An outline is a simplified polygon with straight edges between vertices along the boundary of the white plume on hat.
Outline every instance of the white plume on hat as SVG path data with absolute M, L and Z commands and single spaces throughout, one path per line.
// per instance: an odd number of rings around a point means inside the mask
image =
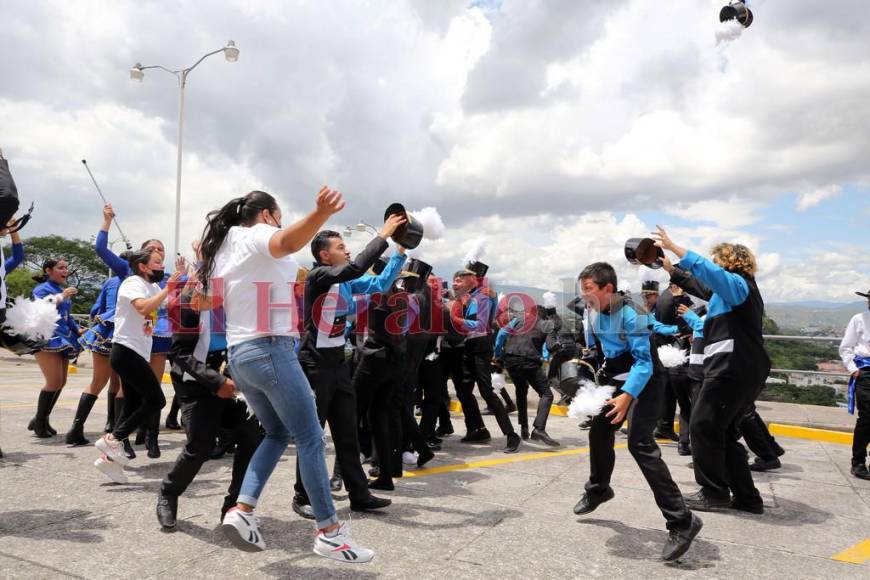
M 472 245 L 464 259 L 464 263 L 467 264 L 481 261 L 486 249 L 486 241 L 483 237 L 474 239 Z
M 543 306 L 546 308 L 555 308 L 557 305 L 557 299 L 556 294 L 551 291 L 548 291 L 543 294 L 542 300 L 543 298 Z
M 7 311 L 5 325 L 13 334 L 17 334 L 31 340 L 45 340 L 51 338 L 60 315 L 57 309 L 57 296 L 49 296 L 43 299 L 28 299 L 22 295 L 15 299 L 14 305 Z
M 715 32 L 716 45 L 732 42 L 741 36 L 745 26 L 735 19 L 720 23 Z
M 438 211 L 435 207 L 428 206 L 418 210 L 409 212 L 413 217 L 417 221 L 424 227 L 424 239 L 435 240 L 442 238 L 445 232 L 446 228 Z

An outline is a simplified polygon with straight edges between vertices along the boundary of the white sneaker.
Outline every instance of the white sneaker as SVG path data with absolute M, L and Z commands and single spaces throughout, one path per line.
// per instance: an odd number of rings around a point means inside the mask
M 374 557 L 374 551 L 359 546 L 354 542 L 350 536 L 350 531 L 347 523 L 343 523 L 335 536 L 327 537 L 323 531 L 319 531 L 316 537 L 313 551 L 317 554 L 327 558 L 341 562 L 352 563 L 365 563 L 371 561 Z
M 415 452 L 411 452 L 405 451 L 402 455 L 402 460 L 403 464 L 408 465 L 416 466 L 418 459 L 418 454 Z
M 238 548 L 247 552 L 257 552 L 265 550 L 266 546 L 259 528 L 259 519 L 252 513 L 246 513 L 234 507 L 227 512 L 220 527 L 228 539 Z
M 124 484 L 128 483 L 128 478 L 122 466 L 118 463 L 110 460 L 106 455 L 103 455 L 94 462 L 94 466 L 108 477 L 115 483 L 120 484 Z
M 113 438 L 109 440 L 109 434 L 106 434 L 98 439 L 95 443 L 95 447 L 103 454 L 107 456 L 111 461 L 119 463 L 121 466 L 125 466 L 129 465 L 131 460 L 126 454 L 121 443 Z

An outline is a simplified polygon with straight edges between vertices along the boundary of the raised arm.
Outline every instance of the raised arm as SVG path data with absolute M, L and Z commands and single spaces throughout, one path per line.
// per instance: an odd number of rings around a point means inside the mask
M 103 209 L 103 224 L 97 234 L 95 242 L 95 249 L 97 254 L 104 263 L 118 276 L 123 279 L 130 275 L 131 271 L 128 263 L 110 250 L 108 245 L 109 231 L 113 218 L 115 214 L 111 204 L 106 204 Z
M 4 266 L 6 274 L 10 273 L 22 263 L 24 259 L 24 249 L 19 233 L 15 232 L 10 234 L 12 244 L 10 257 L 5 261 Z
M 295 223 L 274 233 L 269 242 L 269 250 L 272 257 L 281 258 L 297 252 L 307 245 L 330 217 L 344 208 L 346 204 L 340 192 L 324 185 L 316 196 L 316 209 Z

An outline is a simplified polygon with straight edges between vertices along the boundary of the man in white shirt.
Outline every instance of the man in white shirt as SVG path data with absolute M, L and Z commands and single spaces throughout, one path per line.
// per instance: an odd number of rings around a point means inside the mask
M 866 466 L 867 448 L 870 443 L 870 289 L 867 293 L 855 292 L 868 300 L 868 310 L 855 315 L 849 322 L 839 348 L 839 353 L 846 369 L 851 373 L 850 384 L 850 399 L 854 396 L 854 408 L 857 408 L 857 418 L 853 436 L 853 448 L 851 473 L 859 479 L 870 480 L 870 472 Z M 850 413 L 853 408 L 850 403 Z

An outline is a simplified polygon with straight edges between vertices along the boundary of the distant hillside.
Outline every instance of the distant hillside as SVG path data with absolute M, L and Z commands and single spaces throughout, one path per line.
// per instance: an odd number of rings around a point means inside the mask
M 860 302 L 846 304 L 812 301 L 801 303 L 772 303 L 766 305 L 766 314 L 775 321 L 783 333 L 793 333 L 819 335 L 838 335 L 843 332 L 847 323 L 854 315 L 866 308 L 866 303 Z

